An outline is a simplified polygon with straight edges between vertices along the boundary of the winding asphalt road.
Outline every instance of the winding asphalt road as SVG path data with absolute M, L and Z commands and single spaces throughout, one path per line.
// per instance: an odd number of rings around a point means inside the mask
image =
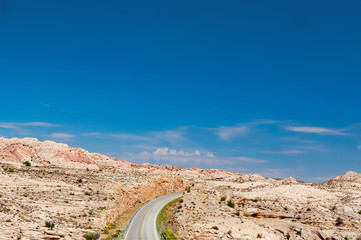
M 157 217 L 159 213 L 166 204 L 173 200 L 182 196 L 182 193 L 178 193 L 174 194 L 168 195 L 151 200 L 140 208 L 133 216 L 128 225 L 124 234 L 124 240 L 160 240 L 160 236 L 157 229 Z M 120 240 L 120 238 L 117 239 Z

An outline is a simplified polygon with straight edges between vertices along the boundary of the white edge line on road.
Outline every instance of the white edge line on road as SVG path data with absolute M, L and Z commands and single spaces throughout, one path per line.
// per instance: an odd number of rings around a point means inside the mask
M 130 220 L 130 223 L 129 228 L 127 225 L 126 232 L 124 238 L 124 240 L 126 240 L 127 236 L 128 236 L 129 230 L 133 224 L 133 219 L 137 216 L 140 211 L 144 206 L 149 204 L 155 200 L 161 198 L 163 198 L 178 194 L 182 194 L 178 197 L 180 197 L 184 194 L 180 193 L 174 193 L 172 194 L 166 195 L 153 199 L 145 204 L 139 208 L 135 214 L 134 214 Z M 156 217 L 155 222 L 155 226 L 156 239 L 160 239 L 160 236 L 157 229 Z M 158 216 L 159 213 L 168 202 L 162 206 L 157 212 L 156 216 Z M 117 239 L 117 240 L 121 240 L 120 235 Z
M 133 219 L 137 216 L 140 211 L 139 210 L 143 207 L 151 202 L 150 200 L 149 202 L 148 202 L 140 207 L 141 208 L 138 208 L 137 212 L 132 216 L 130 220 L 130 224 L 129 227 L 127 225 L 126 232 L 126 233 L 124 237 L 124 240 L 126 240 L 127 237 L 129 232 L 129 229 L 131 229 L 131 227 L 133 223 Z M 120 237 L 117 239 L 120 240 Z
M 129 230 L 133 224 L 133 219 L 137 216 L 141 209 L 142 208 L 147 205 L 151 203 L 154 200 L 159 198 L 163 198 L 167 196 L 170 196 L 168 195 L 164 195 L 166 196 L 162 196 L 151 200 L 147 202 L 139 208 L 138 209 L 135 214 L 131 217 L 130 221 L 130 225 L 126 227 L 126 232 L 124 238 L 124 240 L 126 240 L 127 236 L 128 236 Z M 117 240 L 121 240 L 120 235 Z
M 156 217 L 157 216 L 154 220 L 155 237 L 157 237 L 154 239 L 158 239 L 160 240 L 161 238 L 161 237 L 158 231 L 157 224 L 157 219 L 160 212 L 167 204 L 175 199 L 179 198 L 183 196 L 183 194 L 179 193 L 175 193 L 177 194 L 167 195 L 164 197 L 169 196 L 181 194 L 180 196 L 173 199 L 167 202 L 160 207 L 156 213 Z

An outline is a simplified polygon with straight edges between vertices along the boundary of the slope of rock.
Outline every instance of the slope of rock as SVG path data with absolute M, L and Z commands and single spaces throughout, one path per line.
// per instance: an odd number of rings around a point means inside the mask
M 96 153 L 92 153 L 80 148 L 73 148 L 65 144 L 48 141 L 41 142 L 34 138 L 22 138 L 24 139 L 14 138 L 8 139 L 4 138 L 0 138 L 0 161 L 10 163 L 21 163 L 28 160 L 32 165 L 45 166 L 51 166 L 73 168 L 80 168 L 99 169 L 113 167 L 125 167 L 130 165 L 130 163 L 100 154 Z

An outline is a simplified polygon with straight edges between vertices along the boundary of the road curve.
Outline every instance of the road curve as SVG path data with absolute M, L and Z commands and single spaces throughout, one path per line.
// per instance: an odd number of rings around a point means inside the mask
M 157 217 L 162 208 L 168 203 L 173 200 L 182 196 L 182 193 L 175 193 L 177 194 L 166 195 L 152 200 L 147 203 L 140 208 L 133 216 L 128 225 L 124 234 L 124 240 L 159 240 L 160 236 L 157 229 Z M 120 240 L 120 238 L 117 239 Z

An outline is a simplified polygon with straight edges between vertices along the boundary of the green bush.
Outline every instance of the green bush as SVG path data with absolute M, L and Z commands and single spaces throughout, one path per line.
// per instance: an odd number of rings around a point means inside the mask
M 92 234 L 86 234 L 85 233 L 84 238 L 88 240 L 93 240 L 94 239 L 94 235 Z
M 26 161 L 22 163 L 26 166 L 31 166 L 31 163 L 28 161 Z
M 111 229 L 115 229 L 116 228 L 116 224 L 112 223 L 111 223 L 108 228 Z
M 115 234 L 114 234 L 111 236 L 115 238 L 118 237 L 120 235 L 121 231 L 122 230 L 117 230 Z
M 236 207 L 235 206 L 234 202 L 232 200 L 228 200 L 227 205 L 228 206 L 232 208 Z
M 187 192 L 189 193 L 191 189 L 191 187 L 189 185 L 187 188 Z
M 221 197 L 221 201 L 225 201 L 226 199 L 226 197 Z
M 45 223 L 45 227 L 52 229 L 54 228 L 55 224 L 51 222 L 47 221 Z
M 342 225 L 343 223 L 343 221 L 339 216 L 336 220 L 335 225 L 338 226 Z

